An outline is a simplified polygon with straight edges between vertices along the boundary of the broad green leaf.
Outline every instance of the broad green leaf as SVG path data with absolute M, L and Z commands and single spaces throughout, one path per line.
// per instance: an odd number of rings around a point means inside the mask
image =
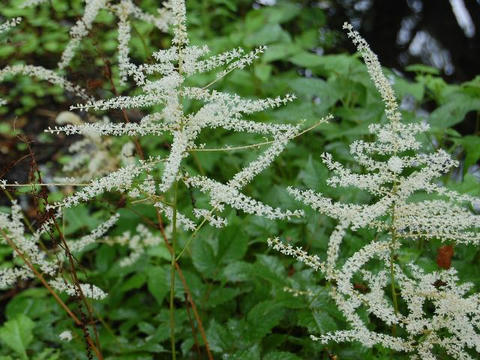
M 438 108 L 431 113 L 430 122 L 434 128 L 444 129 L 455 125 L 463 121 L 467 113 L 471 111 L 480 111 L 480 99 L 461 93 L 456 93 L 449 96 L 448 102 Z
M 422 64 L 413 64 L 408 66 L 404 69 L 407 71 L 419 73 L 430 74 L 435 75 L 439 75 L 440 73 L 440 71 L 436 68 Z
M 145 283 L 147 280 L 147 275 L 143 273 L 138 273 L 132 276 L 121 285 L 120 291 L 125 292 L 134 289 L 138 289 L 142 287 Z
M 319 310 L 321 311 L 314 311 L 313 316 L 317 326 L 317 328 L 320 333 L 324 333 L 335 330 L 337 329 L 337 325 L 335 321 L 327 312 L 323 311 Z
M 262 58 L 263 62 L 269 62 L 286 59 L 301 50 L 300 48 L 293 44 L 279 43 L 277 44 L 273 44 L 270 46 L 268 46 Z
M 22 360 L 28 359 L 27 353 L 26 353 L 28 346 L 33 339 L 33 335 L 32 331 L 35 326 L 35 324 L 30 318 L 23 314 L 19 314 L 17 317 L 4 323 L 0 330 L 0 338 L 4 344 L 12 349 L 20 356 Z
M 212 275 L 216 267 L 216 259 L 214 250 L 211 243 L 207 237 L 197 236 L 193 241 L 191 248 L 192 250 L 192 260 L 194 265 L 196 269 L 208 276 Z
M 279 324 L 284 315 L 284 311 L 275 301 L 269 300 L 257 304 L 250 310 L 247 316 L 248 331 L 246 335 L 250 341 L 258 341 L 270 332 L 272 328 Z
M 471 135 L 467 136 L 461 138 L 456 141 L 461 144 L 465 151 L 465 171 L 466 171 L 480 159 L 480 137 Z
M 248 247 L 248 239 L 244 231 L 240 227 L 236 225 L 228 226 L 219 234 L 217 253 L 216 256 L 218 260 L 217 263 L 227 264 L 233 261 L 242 259 L 246 252 Z
M 414 97 L 418 101 L 422 101 L 424 94 L 424 85 L 416 82 L 412 82 L 399 77 L 395 77 L 395 82 L 393 86 L 396 94 L 399 98 L 403 98 L 404 96 L 408 94 Z
M 170 285 L 166 281 L 166 268 L 157 266 L 152 266 L 147 268 L 147 276 L 148 280 L 147 283 L 148 289 L 153 296 L 154 296 L 157 301 L 159 305 L 161 305 L 166 295 L 169 291 Z
M 307 52 L 302 52 L 294 56 L 289 59 L 293 64 L 303 67 L 310 68 L 320 66 L 324 64 L 324 62 L 322 61 L 320 56 Z
M 229 359 L 236 360 L 259 360 L 261 359 L 260 354 L 260 347 L 257 343 L 247 349 L 239 351 L 233 354 Z
M 290 35 L 282 29 L 280 25 L 276 24 L 267 24 L 262 28 L 258 31 L 254 33 L 247 36 L 244 41 L 245 45 L 250 47 L 264 45 L 276 42 L 290 42 L 291 40 Z

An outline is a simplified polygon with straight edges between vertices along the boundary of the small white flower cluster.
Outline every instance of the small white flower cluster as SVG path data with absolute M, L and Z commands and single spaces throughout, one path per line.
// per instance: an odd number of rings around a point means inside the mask
M 284 292 L 292 294 L 295 297 L 305 296 L 310 297 L 314 297 L 315 295 L 315 293 L 311 290 L 308 289 L 303 291 L 304 290 L 300 290 L 288 287 L 284 287 L 283 290 Z
M 70 252 L 78 252 L 82 251 L 91 244 L 96 243 L 98 239 L 102 238 L 108 231 L 111 228 L 116 224 L 119 219 L 120 215 L 119 214 L 115 214 L 106 221 L 101 224 L 96 228 L 88 235 L 84 236 L 77 240 L 72 240 L 67 242 Z
M 344 23 L 343 28 L 347 31 L 347 35 L 356 46 L 358 51 L 365 61 L 370 77 L 373 81 L 381 96 L 385 105 L 385 112 L 388 119 L 394 123 L 400 121 L 401 115 L 398 109 L 397 101 L 393 90 L 388 79 L 383 74 L 380 63 L 377 56 L 370 48 L 367 42 L 361 37 L 359 33 L 353 30 L 353 26 L 348 23 Z
M 0 24 L 0 34 L 9 30 L 13 27 L 17 26 L 22 20 L 22 18 L 18 17 L 19 18 L 14 18 L 4 23 Z
M 397 294 L 402 298 L 407 307 L 406 314 L 396 313 L 390 299 L 385 296 L 391 290 L 386 270 L 374 272 L 363 269 L 369 261 L 377 257 L 383 261 L 386 269 L 390 267 L 389 251 L 390 246 L 389 242 L 374 242 L 367 245 L 349 259 L 338 273 L 336 278 L 338 282 L 331 293 L 333 298 L 352 328 L 351 330 L 339 330 L 319 336 L 311 336 L 313 340 L 326 343 L 330 341 L 340 342 L 358 341 L 368 347 L 378 344 L 397 351 L 409 353 L 411 359 L 436 359 L 435 353 L 437 348 L 443 348 L 447 354 L 456 359 L 473 359 L 465 349 L 473 349 L 478 353 L 480 349 L 480 294 L 471 294 L 472 283 L 460 283 L 455 269 L 425 273 L 420 267 L 410 264 L 404 269 L 398 265 L 394 265 L 396 280 L 398 284 Z M 402 337 L 371 331 L 357 313 L 361 308 L 388 325 L 393 325 L 404 330 L 406 335 Z M 359 272 L 366 284 L 366 293 L 355 290 L 352 277 Z M 427 302 L 435 309 L 431 312 L 426 306 Z M 360 280 L 356 277 L 356 284 Z
M 154 25 L 162 31 L 167 31 L 171 16 L 165 9 L 156 16 L 146 13 L 137 6 L 130 0 L 121 0 L 119 5 L 112 5 L 113 0 L 86 0 L 83 16 L 77 22 L 70 31 L 71 38 L 64 51 L 58 65 L 59 69 L 65 69 L 71 62 L 81 42 L 91 31 L 95 20 L 101 10 L 106 10 L 110 11 L 119 17 L 119 56 L 121 71 L 124 71 L 125 57 L 128 57 L 128 51 L 125 47 L 128 42 L 130 35 L 128 19 L 130 17 L 145 21 Z M 34 0 L 24 5 L 31 6 L 44 2 Z
M 196 226 L 196 224 L 191 220 L 184 215 L 177 211 L 176 217 L 176 221 L 178 225 L 180 225 L 183 229 L 187 231 L 191 231 L 195 230 Z M 166 217 L 171 223 L 173 220 L 174 213 L 172 208 L 164 205 L 164 204 L 158 202 L 153 205 L 160 210 Z
M 55 290 L 66 293 L 68 295 L 73 297 L 80 296 L 79 291 L 75 285 L 68 282 L 62 278 L 56 278 L 48 282 Z M 106 298 L 107 294 L 101 289 L 94 285 L 90 284 L 80 284 L 81 291 L 85 297 L 96 300 L 102 300 Z
M 35 240 L 41 236 L 42 229 L 32 236 L 26 236 L 24 226 L 22 222 L 23 219 L 21 207 L 14 201 L 11 207 L 11 214 L 0 213 L 0 235 L 3 243 L 9 245 L 7 238 L 15 245 L 18 250 L 34 264 L 39 267 L 42 272 L 50 275 L 54 275 L 58 268 L 56 263 L 47 258 L 46 254 L 40 250 Z M 2 287 L 10 286 L 14 284 L 18 278 L 33 278 L 33 273 L 26 264 L 16 269 L 0 269 L 0 283 Z M 14 256 L 18 256 L 16 251 L 12 251 Z
M 367 191 L 374 198 L 366 204 L 340 203 L 314 191 L 288 188 L 289 193 L 297 200 L 339 222 L 330 236 L 325 262 L 276 239 L 268 241 L 269 246 L 323 272 L 332 285 L 331 295 L 351 328 L 311 337 L 322 342 L 358 341 L 368 347 L 379 344 L 392 350 L 409 353 L 412 359 L 435 359 L 435 349 L 442 348 L 449 355 L 459 359 L 473 359 L 465 349 L 469 348 L 480 354 L 480 294 L 469 295 L 470 284 L 459 284 L 455 270 L 426 273 L 414 264 L 399 264 L 394 253 L 406 243 L 418 239 L 438 239 L 459 244 L 480 244 L 480 216 L 471 212 L 467 205 L 479 200 L 473 197 L 456 193 L 438 185 L 436 179 L 459 164 L 441 149 L 431 153 L 421 153 L 422 144 L 417 140 L 417 135 L 427 132 L 427 124 L 403 123 L 393 90 L 383 73 L 377 57 L 350 24 L 345 27 L 364 59 L 369 73 L 385 104 L 387 123 L 371 125 L 369 129 L 376 140 L 370 142 L 359 140 L 350 145 L 352 158 L 366 171 L 357 173 L 337 162 L 328 153 L 322 154 L 322 161 L 333 174 L 326 182 L 332 187 L 353 187 Z M 361 228 L 371 228 L 379 232 L 378 239 L 366 244 L 341 264 L 340 257 L 343 239 L 348 231 L 354 231 Z M 364 312 L 375 316 L 388 327 L 404 329 L 401 334 L 387 334 L 365 322 Z M 374 259 L 384 264 L 383 270 L 370 266 Z M 424 306 L 428 301 L 436 308 L 432 313 Z M 419 198 L 413 196 L 419 194 L 430 195 L 431 199 Z M 405 305 L 398 306 L 398 295 Z
M 201 218 L 203 217 L 208 223 L 214 227 L 219 228 L 225 227 L 227 224 L 227 220 L 224 218 L 217 216 L 213 215 L 211 210 L 195 208 L 193 211 L 195 217 L 197 218 Z
M 112 127 L 120 129 L 122 124 L 112 124 L 107 117 L 95 123 L 86 123 L 77 115 L 71 112 L 65 111 L 59 114 L 56 119 L 57 124 L 63 125 L 62 130 L 67 134 L 82 134 L 84 138 L 73 143 L 69 146 L 68 150 L 71 155 L 70 159 L 63 167 L 62 171 L 75 179 L 74 182 L 83 183 L 108 174 L 118 169 L 123 165 L 132 164 L 131 159 L 126 160 L 123 151 L 120 155 L 111 149 L 112 139 L 108 138 L 102 138 L 102 129 L 111 129 Z M 49 128 L 45 132 L 56 133 L 58 128 Z M 55 181 L 64 181 L 64 178 L 55 177 Z M 128 147 L 132 145 L 130 142 L 123 145 Z M 117 134 L 121 135 L 123 131 L 119 130 Z M 133 153 L 129 152 L 132 159 Z M 136 124 L 126 124 L 127 126 Z M 72 129 L 70 133 L 68 129 Z
M 70 330 L 66 330 L 59 334 L 59 338 L 61 341 L 70 342 L 73 338 L 72 332 Z
M 267 242 L 268 246 L 280 252 L 285 255 L 294 257 L 294 258 L 312 268 L 317 271 L 324 268 L 323 264 L 320 259 L 317 255 L 311 256 L 305 251 L 299 247 L 295 248 L 289 244 L 285 244 L 277 237 L 272 239 L 268 239 Z
M 55 221 L 51 219 L 38 228 L 33 234 L 29 235 L 25 233 L 25 228 L 22 221 L 23 220 L 22 211 L 19 205 L 14 201 L 11 207 L 11 214 L 0 213 L 0 241 L 12 247 L 12 253 L 14 257 L 18 257 L 20 253 L 31 265 L 36 267 L 40 273 L 52 278 L 47 280 L 50 285 L 55 289 L 59 291 L 64 292 L 72 296 L 76 296 L 76 290 L 74 285 L 69 283 L 60 276 L 61 272 L 60 264 L 57 259 L 54 259 L 38 246 L 42 235 L 51 232 Z M 20 279 L 26 280 L 35 278 L 35 274 L 29 266 L 22 261 L 22 265 L 0 269 L 0 289 L 11 287 Z M 79 251 L 89 244 L 94 242 L 101 237 L 115 224 L 118 219 L 118 215 L 114 215 L 90 234 L 76 241 L 69 241 L 67 245 L 71 246 L 73 251 Z M 102 299 L 107 296 L 102 290 L 92 285 L 86 284 L 80 284 L 85 296 L 94 299 Z M 56 217 L 61 216 L 58 213 Z
M 136 227 L 136 231 L 133 235 L 129 230 L 119 236 L 111 237 L 105 239 L 105 242 L 110 245 L 114 245 L 127 246 L 131 251 L 129 255 L 119 261 L 119 265 L 122 267 L 133 265 L 144 253 L 146 249 L 160 244 L 162 240 L 160 236 L 151 232 L 149 229 L 142 224 L 140 224 Z

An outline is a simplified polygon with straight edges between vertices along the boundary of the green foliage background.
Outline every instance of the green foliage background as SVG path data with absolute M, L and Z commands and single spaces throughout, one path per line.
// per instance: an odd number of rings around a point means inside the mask
M 247 50 L 259 45 L 268 45 L 268 50 L 252 67 L 234 73 L 217 84 L 217 88 L 259 98 L 295 93 L 299 100 L 279 110 L 258 115 L 258 120 L 311 126 L 328 113 L 334 114 L 336 119 L 294 140 L 272 166 L 247 186 L 246 193 L 271 205 L 294 209 L 299 206 L 284 192 L 287 185 L 313 188 L 345 201 L 368 200 L 365 194 L 353 189 L 339 191 L 328 187 L 325 182 L 327 171 L 318 156 L 325 150 L 344 163 L 351 162 L 348 146 L 353 140 L 368 137 L 367 126 L 383 120 L 383 104 L 358 56 L 341 51 L 343 34 L 329 27 L 324 9 L 307 7 L 300 1 L 280 1 L 273 7 L 256 6 L 249 0 L 187 1 L 191 41 L 195 44 L 207 43 L 213 53 L 239 46 Z M 250 360 L 343 359 L 390 359 L 393 355 L 380 348 L 367 349 L 355 344 L 325 346 L 311 341 L 309 335 L 344 328 L 344 319 L 328 296 L 328 288 L 319 274 L 267 249 L 266 238 L 277 235 L 322 257 L 334 223 L 306 208 L 306 219 L 282 223 L 231 212 L 228 227 L 221 231 L 207 226 L 201 230 L 180 262 L 203 321 L 211 348 L 216 358 Z M 79 259 L 83 277 L 109 292 L 107 300 L 93 303 L 99 322 L 100 339 L 106 359 L 169 359 L 168 303 L 170 255 L 164 245 L 153 248 L 133 266 L 122 268 L 117 263 L 126 249 L 100 244 Z M 468 170 L 480 159 L 480 145 L 478 121 L 480 108 L 480 76 L 464 84 L 446 84 L 435 69 L 419 65 L 404 70 L 414 75 L 414 82 L 385 69 L 394 82 L 395 91 L 404 105 L 403 115 L 407 119 L 420 118 L 433 126 L 430 136 L 423 139 L 427 148 L 445 147 L 462 162 L 462 168 L 444 178 L 446 186 L 480 196 L 478 181 Z M 0 359 L 87 359 L 82 335 L 42 287 L 34 282 L 20 284 L 14 293 L 0 292 Z M 54 68 L 68 39 L 68 29 L 81 14 L 82 0 L 52 0 L 50 5 L 18 11 L 21 0 L 3 0 L 0 13 L 4 17 L 23 16 L 25 21 L 0 45 L 0 66 L 21 62 Z M 15 116 L 44 130 L 50 123 L 39 124 L 38 108 L 57 113 L 68 108 L 75 100 L 54 87 L 23 77 L 16 77 L 0 85 L 0 93 L 11 102 L 1 114 L 0 134 L 4 139 L 13 136 L 13 120 Z M 113 17 L 104 12 L 67 73 L 69 78 L 101 97 L 112 97 L 111 89 L 103 74 L 106 60 L 115 65 L 116 32 Z M 119 197 L 110 193 L 104 200 L 70 209 L 65 216 L 65 235 L 72 237 L 86 233 L 115 211 Z M 205 173 L 219 180 L 229 179 L 245 162 L 255 157 L 256 151 L 225 153 L 200 153 L 188 166 L 192 172 Z M 194 348 L 194 338 L 181 281 L 177 278 L 175 291 L 178 346 L 184 359 L 199 358 Z M 138 22 L 135 26 L 131 43 L 135 62 L 148 62 L 152 50 L 168 46 L 169 37 L 154 30 L 152 26 Z M 416 260 L 427 270 L 437 269 L 435 258 L 440 242 L 416 244 L 400 253 L 400 261 Z M 149 206 L 128 203 L 120 212 L 121 220 L 114 230 L 115 234 L 134 229 L 143 216 L 155 220 L 155 214 Z M 453 262 L 465 281 L 478 279 L 479 252 L 473 248 L 456 249 Z M 209 147 L 252 144 L 263 139 L 218 131 L 204 134 Z M 140 140 L 148 154 L 167 154 L 164 146 L 169 137 L 146 137 Z M 476 133 L 462 135 L 454 129 L 472 112 L 477 115 Z M 208 200 L 202 194 L 181 189 L 180 202 L 183 209 L 191 208 L 192 196 L 198 204 Z M 345 245 L 353 252 L 361 246 L 363 238 L 372 238 L 375 234 L 364 231 L 349 235 Z M 62 144 L 55 157 L 43 163 L 50 172 L 58 167 L 55 161 L 69 161 Z M 38 131 L 35 140 L 42 144 L 67 143 L 65 139 L 43 135 Z M 314 291 L 315 297 L 296 297 L 284 291 L 285 287 Z M 0 250 L 0 266 L 11 265 L 10 248 L 3 246 Z M 141 7 L 153 13 L 160 2 L 154 0 L 141 0 Z M 71 328 L 75 339 L 68 343 L 59 341 L 58 334 Z M 191 80 L 205 85 L 213 78 L 206 74 Z M 180 247 L 185 245 L 188 234 L 180 233 Z M 63 196 L 60 192 L 49 194 L 52 200 Z M 24 148 L 19 143 L 15 149 L 20 155 Z M 29 125 L 16 130 L 28 133 Z M 315 52 L 321 48 L 326 55 L 319 56 Z M 380 326 L 371 318 L 371 327 Z

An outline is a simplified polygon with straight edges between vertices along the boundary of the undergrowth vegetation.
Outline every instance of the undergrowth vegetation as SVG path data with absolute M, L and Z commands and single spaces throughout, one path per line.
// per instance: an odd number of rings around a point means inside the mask
M 475 359 L 480 353 L 480 292 L 478 278 L 480 211 L 480 76 L 462 84 L 447 84 L 436 69 L 421 64 L 394 71 L 384 68 L 361 35 L 347 22 L 343 29 L 329 29 L 324 9 L 304 2 L 283 0 L 269 7 L 247 0 L 169 1 L 137 0 L 8 0 L 0 10 L 0 258 L 0 359 L 257 359 L 278 360 L 317 359 Z M 338 51 L 347 37 L 357 52 Z

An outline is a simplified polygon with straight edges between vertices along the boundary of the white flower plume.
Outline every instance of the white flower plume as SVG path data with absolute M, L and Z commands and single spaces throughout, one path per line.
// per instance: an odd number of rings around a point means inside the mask
M 41 273 L 52 287 L 57 290 L 73 296 L 77 295 L 75 286 L 62 277 L 63 272 L 59 258 L 55 258 L 48 250 L 40 246 L 41 237 L 46 234 L 52 233 L 54 228 L 54 218 L 49 219 L 32 234 L 27 234 L 23 222 L 22 208 L 14 201 L 12 204 L 10 214 L 0 212 L 0 243 L 10 246 L 14 257 L 21 257 L 25 259 Z M 0 289 L 8 288 L 13 286 L 20 280 L 34 279 L 37 276 L 28 264 L 20 260 L 20 265 L 16 265 L 12 267 L 0 269 Z M 89 234 L 78 240 L 74 241 L 68 241 L 67 244 L 72 247 L 72 251 L 78 251 L 82 249 L 86 246 L 104 236 L 109 229 L 115 225 L 119 217 L 115 215 L 95 229 Z M 102 290 L 95 286 L 87 284 L 80 284 L 82 291 L 86 297 L 97 299 L 103 299 L 106 295 Z
M 162 176 L 158 188 L 159 193 L 166 193 L 177 179 L 184 179 L 188 186 L 193 186 L 211 194 L 212 206 L 216 209 L 223 209 L 223 203 L 250 213 L 277 219 L 298 216 L 300 212 L 285 212 L 262 204 L 239 193 L 241 189 L 270 164 L 285 148 L 289 140 L 298 133 L 298 127 L 286 124 L 271 124 L 249 120 L 245 117 L 251 114 L 285 105 L 294 99 L 293 95 L 257 100 L 245 99 L 235 94 L 231 94 L 210 89 L 211 84 L 201 87 L 194 87 L 187 85 L 188 76 L 223 68 L 215 81 L 236 69 L 240 69 L 251 63 L 263 52 L 264 47 L 245 54 L 240 48 L 209 57 L 209 47 L 189 45 L 186 23 L 185 2 L 176 0 L 167 3 L 166 8 L 171 12 L 173 33 L 172 48 L 156 51 L 152 57 L 157 61 L 151 64 L 135 65 L 129 59 L 127 49 L 129 34 L 126 23 L 122 20 L 120 25 L 125 28 L 118 35 L 125 37 L 121 41 L 121 69 L 124 82 L 131 78 L 142 93 L 131 96 L 118 96 L 111 99 L 92 101 L 72 107 L 72 109 L 104 111 L 115 109 L 142 108 L 160 105 L 160 110 L 146 115 L 137 123 L 109 124 L 99 122 L 79 125 L 69 124 L 48 130 L 55 133 L 63 132 L 69 134 L 126 135 L 134 136 L 171 134 L 173 138 L 169 155 L 165 159 Z M 211 179 L 181 174 L 181 167 L 184 160 L 188 158 L 191 152 L 201 149 L 204 144 L 197 144 L 197 138 L 204 129 L 217 129 L 262 135 L 272 138 L 271 145 L 259 157 L 237 173 L 226 185 L 217 183 Z M 131 185 L 131 181 L 117 181 L 119 174 L 130 176 L 133 172 L 120 170 L 108 176 L 108 183 L 115 183 Z M 186 112 L 183 103 L 187 98 L 203 104 L 196 112 Z M 93 196 L 84 196 L 85 188 L 80 197 L 74 195 L 74 199 L 84 201 Z M 208 221 L 213 221 L 217 227 L 224 221 L 209 216 Z M 62 204 L 69 206 L 73 204 L 68 198 Z M 148 194 L 154 197 L 156 191 L 153 185 L 152 192 Z M 101 189 L 97 186 L 95 191 L 97 195 Z M 138 195 L 138 190 L 131 194 Z
M 480 216 L 472 212 L 468 205 L 479 199 L 451 191 L 439 184 L 437 179 L 459 164 L 441 149 L 429 153 L 424 151 L 419 139 L 428 129 L 428 124 L 403 122 L 392 87 L 383 73 L 377 57 L 350 24 L 344 26 L 365 61 L 369 74 L 381 96 L 385 105 L 386 123 L 369 125 L 374 141 L 357 140 L 350 145 L 350 155 L 364 171 L 356 172 L 334 160 L 331 154 L 325 153 L 320 157 L 332 174 L 327 181 L 329 186 L 346 188 L 353 187 L 368 192 L 372 200 L 362 204 L 338 202 L 312 190 L 287 189 L 295 199 L 336 220 L 337 225 L 330 236 L 325 260 L 275 240 L 268 244 L 280 252 L 294 257 L 316 270 L 321 270 L 332 284 L 331 295 L 351 328 L 311 337 L 325 343 L 331 341 L 339 342 L 358 341 L 368 348 L 378 344 L 396 351 L 408 353 L 412 359 L 435 359 L 435 349 L 440 348 L 454 358 L 471 359 L 468 348 L 480 353 L 479 315 L 480 306 L 478 294 L 469 295 L 470 284 L 460 284 L 455 270 L 426 273 L 414 264 L 401 264 L 394 254 L 400 247 L 410 245 L 413 239 L 437 239 L 451 243 L 479 245 L 480 241 Z M 345 260 L 342 260 L 342 243 L 348 232 L 367 227 L 378 231 L 377 237 Z M 372 327 L 361 314 L 367 312 L 393 331 L 391 335 L 381 327 Z M 434 305 L 434 312 L 423 309 L 427 302 Z M 378 260 L 384 265 L 379 270 Z M 400 304 L 400 298 L 406 305 Z
M 129 23 L 130 19 L 137 19 L 152 24 L 161 31 L 166 32 L 170 23 L 172 17 L 165 4 L 165 9 L 159 9 L 157 14 L 153 15 L 145 12 L 131 0 L 120 0 L 120 4 L 113 4 L 114 0 L 85 0 L 85 6 L 83 15 L 70 30 L 70 39 L 62 55 L 58 65 L 59 69 L 64 69 L 70 64 L 76 53 L 82 41 L 92 30 L 94 23 L 100 11 L 105 10 L 110 12 L 117 16 L 119 20 L 118 24 L 119 40 L 119 57 L 121 71 L 123 66 L 122 62 L 126 55 L 128 56 L 128 49 L 125 53 L 125 46 L 128 42 L 130 25 Z M 36 6 L 48 2 L 45 0 L 27 0 L 21 5 L 24 7 Z

